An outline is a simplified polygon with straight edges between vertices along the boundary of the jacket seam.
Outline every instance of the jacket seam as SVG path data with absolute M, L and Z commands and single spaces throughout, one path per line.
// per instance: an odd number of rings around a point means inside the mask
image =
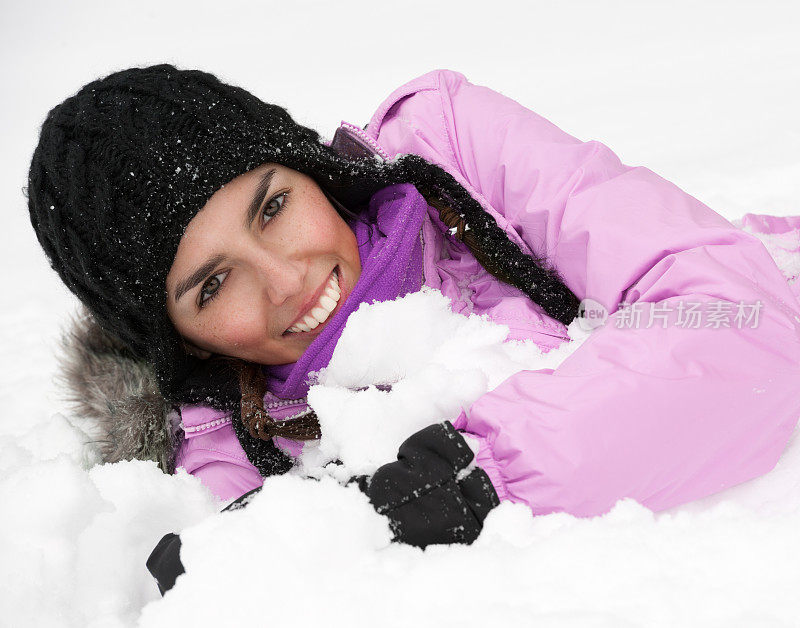
M 441 71 L 437 77 L 437 88 L 439 96 L 439 101 L 441 113 L 441 122 L 447 142 L 448 147 L 451 152 L 452 162 L 462 175 L 466 177 L 461 169 L 457 156 L 454 140 L 449 130 L 447 123 L 447 116 L 445 108 L 444 95 L 442 88 Z
M 398 91 L 397 95 L 389 94 L 386 99 L 388 102 L 382 103 L 380 107 L 373 115 L 364 128 L 365 133 L 368 126 L 369 126 L 376 142 L 384 122 L 386 116 L 391 109 L 404 98 L 411 96 L 422 91 L 438 89 L 439 81 L 437 76 L 436 81 L 436 85 L 423 85 L 407 86 L 406 89 Z M 417 82 L 413 78 L 411 82 Z M 388 101 L 389 97 L 392 100 Z
M 494 449 L 494 443 L 490 441 L 488 435 L 483 437 L 489 454 L 488 460 L 492 463 L 485 466 L 479 465 L 487 474 L 494 485 L 494 480 L 498 481 L 495 490 L 499 487 L 502 491 L 502 495 L 498 491 L 498 497 L 501 501 L 510 498 L 510 493 L 506 482 L 503 476 L 495 456 Z M 488 466 L 491 468 L 486 468 Z
M 238 454 L 219 449 L 208 447 L 193 447 L 191 453 L 199 452 L 203 452 L 211 454 L 220 454 L 236 460 L 250 464 L 252 464 L 246 456 L 242 456 Z M 212 460 L 204 463 L 204 464 L 208 464 L 212 462 L 225 462 L 225 460 Z
M 439 71 L 437 75 L 437 89 L 439 94 L 441 119 L 448 148 L 451 152 L 453 169 L 459 176 L 463 178 L 463 182 L 459 182 L 476 202 L 497 222 L 498 218 L 492 215 L 492 211 L 499 215 L 508 227 L 508 230 L 504 229 L 512 243 L 515 239 L 509 234 L 509 230 L 520 240 L 517 244 L 523 252 L 530 251 L 525 254 L 532 255 L 534 250 L 515 230 L 509 217 L 494 209 L 489 199 L 471 183 L 461 167 L 455 147 L 455 141 L 446 124 L 447 116 L 445 111 L 444 94 L 441 87 L 442 83 L 441 76 L 443 72 Z

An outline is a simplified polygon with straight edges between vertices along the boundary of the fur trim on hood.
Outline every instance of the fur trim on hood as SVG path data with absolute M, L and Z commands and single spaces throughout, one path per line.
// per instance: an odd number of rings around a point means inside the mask
M 107 334 L 87 310 L 82 310 L 71 322 L 62 338 L 59 359 L 59 382 L 66 390 L 65 400 L 69 403 L 77 423 L 99 443 L 103 463 L 134 459 L 155 461 L 165 473 L 174 473 L 175 452 L 179 436 L 179 415 L 159 392 L 155 375 L 149 366 L 136 358 L 117 340 Z

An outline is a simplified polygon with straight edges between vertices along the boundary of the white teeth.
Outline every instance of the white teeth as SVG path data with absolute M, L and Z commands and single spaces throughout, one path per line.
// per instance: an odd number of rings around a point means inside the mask
M 332 312 L 335 308 L 338 301 L 338 298 L 335 299 L 324 293 L 320 299 L 320 303 L 322 307 L 326 309 L 328 312 Z
M 290 327 L 288 331 L 293 333 L 310 331 L 326 321 L 331 312 L 335 309 L 338 302 L 341 297 L 341 291 L 338 284 L 338 278 L 334 271 L 319 300 L 318 304 L 311 309 L 309 313 L 305 315 L 301 321 Z
M 311 310 L 311 315 L 320 323 L 324 322 L 327 318 L 331 311 L 321 306 L 317 306 Z

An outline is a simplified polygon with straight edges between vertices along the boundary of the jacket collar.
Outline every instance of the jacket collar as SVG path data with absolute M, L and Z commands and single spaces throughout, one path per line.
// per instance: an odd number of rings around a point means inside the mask
M 330 146 L 346 156 L 353 158 L 358 158 L 378 156 L 383 160 L 388 160 L 392 157 L 371 137 L 363 130 L 357 126 L 343 120 L 337 129 L 331 142 Z

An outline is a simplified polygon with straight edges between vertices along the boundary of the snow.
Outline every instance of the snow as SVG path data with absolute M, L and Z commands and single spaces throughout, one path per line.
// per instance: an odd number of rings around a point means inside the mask
M 436 290 L 425 287 L 422 291 L 407 295 L 392 302 L 363 304 L 350 316 L 330 362 L 309 392 L 308 401 L 317 412 L 323 434 L 317 448 L 306 446 L 304 455 L 305 471 L 312 474 L 314 467 L 336 459 L 342 464 L 335 469 L 338 478 L 371 473 L 382 464 L 395 458 L 399 446 L 409 435 L 430 424 L 455 417 L 481 396 L 518 371 L 528 369 L 555 368 L 590 335 L 580 329 L 577 319 L 568 329 L 572 340 L 545 354 L 533 341 L 504 343 L 510 328 L 492 322 L 488 317 L 468 316 L 452 313 L 447 296 Z M 391 384 L 391 391 L 382 391 L 375 386 Z
M 776 233 L 768 234 L 760 233 L 749 228 L 744 229 L 748 232 L 760 239 L 772 256 L 779 268 L 790 283 L 794 283 L 800 274 L 800 257 L 796 254 L 800 247 L 800 229 L 791 229 L 783 233 Z M 741 220 L 733 220 L 733 224 L 742 228 Z
M 185 472 L 173 477 L 164 476 L 153 463 L 137 461 L 95 466 L 88 471 L 68 453 L 37 459 L 29 448 L 12 446 L 11 453 L 16 453 L 16 464 L 5 470 L 0 487 L 0 501 L 4 505 L 0 531 L 0 550 L 4 563 L 0 598 L 8 626 L 95 626 L 134 625 L 143 605 L 154 599 L 152 582 L 142 576 L 142 557 L 146 557 L 164 533 L 164 526 L 179 529 L 199 523 L 217 510 L 205 489 Z M 9 454 L 9 443 L 4 443 L 2 453 L 4 460 Z
M 305 480 L 294 474 L 270 479 L 246 509 L 226 513 L 194 477 L 162 475 L 152 463 L 135 461 L 99 466 L 97 445 L 85 442 L 92 431 L 64 405 L 54 379 L 57 338 L 76 304 L 47 265 L 29 224 L 22 191 L 39 126 L 50 108 L 89 80 L 116 69 L 165 61 L 207 69 L 289 109 L 298 120 L 330 136 L 342 118 L 363 126 L 379 102 L 402 82 L 435 67 L 453 68 L 522 102 L 574 135 L 606 142 L 628 164 L 649 166 L 733 221 L 745 213 L 800 214 L 800 135 L 795 118 L 800 100 L 800 43 L 796 36 L 798 10 L 790 3 L 671 2 L 656 6 L 635 2 L 513 3 L 490 12 L 480 3 L 410 1 L 381 9 L 363 0 L 344 5 L 302 4 L 265 8 L 234 2 L 228 12 L 208 0 L 122 4 L 89 0 L 79 4 L 43 2 L 35 13 L 21 2 L 5 6 L 2 27 L 2 160 L 4 223 L 0 253 L 3 270 L 0 448 L 0 605 L 3 623 L 12 626 L 223 626 L 240 624 L 358 626 L 540 625 L 549 627 L 696 626 L 790 626 L 800 614 L 800 446 L 796 432 L 775 470 L 755 480 L 658 514 L 628 499 L 600 518 L 582 519 L 563 514 L 532 517 L 525 506 L 505 503 L 491 513 L 475 545 L 420 549 L 390 544 L 387 524 L 353 487 L 341 487 L 321 466 L 339 455 L 348 471 L 372 469 L 390 455 L 406 429 L 446 417 L 518 368 L 553 367 L 587 335 L 571 327 L 574 341 L 544 356 L 528 343 L 503 343 L 503 326 L 449 314 L 433 292 L 359 309 L 311 396 L 326 428 L 326 439 L 303 460 L 321 479 Z M 168 531 L 182 532 L 187 573 L 163 600 L 143 564 L 154 544 Z M 800 271 L 790 235 L 765 243 L 788 277 Z M 351 342 L 356 326 L 376 343 Z M 392 334 L 378 334 L 380 322 L 393 324 Z M 393 383 L 391 392 L 377 390 L 376 383 Z M 447 370 L 456 355 L 462 372 Z M 355 357 L 369 368 L 347 368 Z
M 481 537 L 471 546 L 434 546 L 424 550 L 387 543 L 388 531 L 355 488 L 342 488 L 329 478 L 310 485 L 286 475 L 269 483 L 246 509 L 211 518 L 185 532 L 185 558 L 192 579 L 187 577 L 160 603 L 145 607 L 141 625 L 235 625 L 259 618 L 272 625 L 441 626 L 511 625 L 580 626 L 727 626 L 778 625 L 775 620 L 796 614 L 795 587 L 800 570 L 795 557 L 800 543 L 788 520 L 756 516 L 731 503 L 695 517 L 685 514 L 658 518 L 632 500 L 623 501 L 601 519 L 580 519 L 561 514 L 533 518 L 525 506 L 505 503 L 489 514 Z

